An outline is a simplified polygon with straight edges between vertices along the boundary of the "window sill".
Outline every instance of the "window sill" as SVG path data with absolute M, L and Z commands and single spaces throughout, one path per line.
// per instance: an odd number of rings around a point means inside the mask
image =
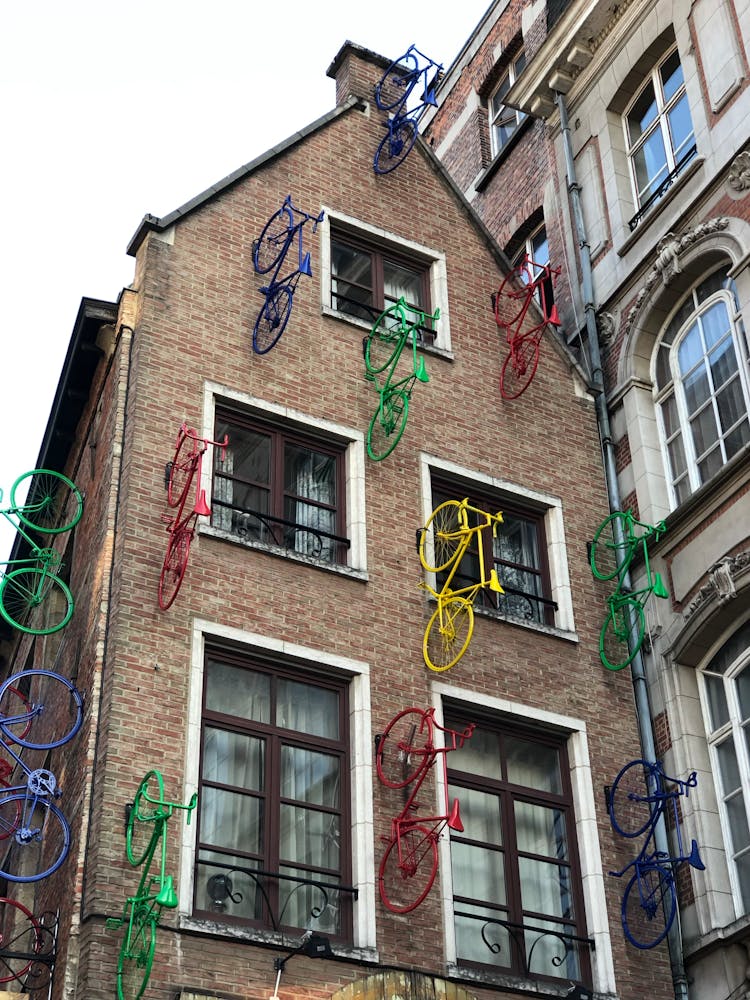
M 279 557 L 308 566 L 364 582 L 368 582 L 369 578 L 367 571 L 340 564 L 335 564 L 291 551 L 280 546 L 243 539 L 232 533 L 207 524 L 200 526 L 200 534 L 231 543 L 244 548 L 262 552 L 274 556 Z
M 475 615 L 500 621 L 504 623 L 544 634 L 578 644 L 579 640 L 577 633 L 561 629 L 555 626 L 551 626 L 535 621 L 515 617 L 485 608 L 474 606 Z
M 558 984 L 550 980 L 537 980 L 524 978 L 507 972 L 497 971 L 483 971 L 454 964 L 448 962 L 447 973 L 450 977 L 474 984 L 510 990 L 514 993 L 525 994 L 550 998 L 555 997 L 563 998 L 570 995 L 571 984 L 569 980 L 562 981 Z
M 675 198 L 679 196 L 690 179 L 700 170 L 704 163 L 704 157 L 696 156 L 686 167 L 664 195 L 653 207 L 633 232 L 628 235 L 620 246 L 616 247 L 617 256 L 624 257 L 636 243 L 652 225 L 654 221 L 660 217 Z
M 368 334 L 372 329 L 372 325 L 364 320 L 338 312 L 327 305 L 322 305 L 322 315 L 326 316 L 335 320 L 357 328 Z M 439 357 L 450 362 L 454 360 L 454 356 L 453 352 L 437 345 L 418 344 L 418 350 L 424 354 Z

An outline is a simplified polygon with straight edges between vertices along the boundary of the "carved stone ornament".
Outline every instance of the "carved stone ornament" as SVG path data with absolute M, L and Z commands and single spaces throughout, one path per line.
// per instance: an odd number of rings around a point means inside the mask
M 736 577 L 750 564 L 750 549 L 732 556 L 727 556 L 712 565 L 708 571 L 708 582 L 702 586 L 684 613 L 687 620 L 706 603 L 715 599 L 721 606 L 736 597 L 737 592 L 735 582 Z
M 731 189 L 737 192 L 742 192 L 750 189 L 750 152 L 744 151 L 737 156 L 732 163 L 729 169 L 728 178 L 728 184 Z
M 629 332 L 638 313 L 651 289 L 661 279 L 666 287 L 674 277 L 682 271 L 680 257 L 696 244 L 727 228 L 730 220 L 725 217 L 716 217 L 678 235 L 669 232 L 657 244 L 657 255 L 655 263 L 647 275 L 634 305 L 628 314 L 625 324 L 625 334 Z
M 612 313 L 602 311 L 596 314 L 597 326 L 600 339 L 603 346 L 609 346 L 614 338 L 616 327 L 615 318 Z

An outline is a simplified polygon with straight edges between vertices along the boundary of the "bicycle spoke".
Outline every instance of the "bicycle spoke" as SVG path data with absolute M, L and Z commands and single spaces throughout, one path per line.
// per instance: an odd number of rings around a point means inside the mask
M 6 737 L 22 746 L 35 749 L 50 749 L 67 743 L 80 729 L 83 716 L 83 698 L 73 683 L 56 672 L 39 669 L 31 669 L 11 676 L 0 688 L 0 729 Z M 22 701 L 26 703 L 26 710 L 19 710 Z
M 381 404 L 375 412 L 368 428 L 367 443 L 368 454 L 373 461 L 379 461 L 387 457 L 396 447 L 404 431 L 408 417 L 409 401 L 406 392 L 398 391 L 381 395 Z
M 423 710 L 411 707 L 401 712 L 393 718 L 379 740 L 376 756 L 376 766 L 380 779 L 388 786 L 394 788 L 403 787 L 413 781 L 428 761 L 430 755 L 431 737 L 431 724 Z
M 0 843 L 1 860 L 0 865 L 0 875 L 13 882 L 27 882 L 38 881 L 47 877 L 59 868 L 67 856 L 70 844 L 70 829 L 60 810 L 52 802 L 20 794 L 15 794 L 2 798 L 2 808 L 7 818 L 12 810 L 20 806 L 20 815 L 13 834 Z
M 0 983 L 22 979 L 31 969 L 34 959 L 25 957 L 42 953 L 45 945 L 43 928 L 31 912 L 22 903 L 0 896 L 0 979 Z
M 11 505 L 20 520 L 23 524 L 40 532 L 55 534 L 67 531 L 76 525 L 82 516 L 83 508 L 83 500 L 80 492 L 71 480 L 59 473 L 48 470 L 35 470 L 22 474 L 11 487 L 10 495 Z
M 609 807 L 610 819 L 615 830 L 623 836 L 630 838 L 640 836 L 655 821 L 658 810 L 658 802 L 653 798 L 659 790 L 656 766 L 640 759 L 629 762 L 619 773 L 612 784 Z
M 628 884 L 623 895 L 621 914 L 624 932 L 627 938 L 637 949 L 652 949 L 665 938 L 674 919 L 676 908 L 676 894 L 671 869 L 658 866 L 639 867 Z
M 149 980 L 153 964 L 155 948 L 156 927 L 158 915 L 153 908 L 153 904 L 134 901 L 132 915 L 118 961 L 117 984 L 119 1000 L 136 1000 L 143 995 Z
M 441 672 L 453 667 L 464 654 L 469 644 L 473 631 L 474 617 L 472 603 L 459 596 L 451 596 L 440 600 L 426 627 L 423 642 L 423 653 L 426 665 L 434 671 Z
M 379 872 L 379 887 L 382 900 L 390 911 L 398 913 L 409 912 L 421 904 L 431 889 L 435 879 L 438 863 L 438 855 L 436 839 L 427 827 L 415 826 L 403 832 L 400 837 L 389 842 L 382 859 Z
M 74 602 L 67 584 L 38 566 L 13 570 L 0 581 L 0 613 L 11 625 L 29 634 L 45 635 L 58 631 L 68 623 L 73 614 Z
M 461 508 L 458 501 L 450 500 L 439 505 L 431 514 L 420 536 L 419 552 L 421 564 L 429 572 L 439 572 L 445 570 L 453 561 L 465 540 L 465 535 L 462 530 L 459 514 Z

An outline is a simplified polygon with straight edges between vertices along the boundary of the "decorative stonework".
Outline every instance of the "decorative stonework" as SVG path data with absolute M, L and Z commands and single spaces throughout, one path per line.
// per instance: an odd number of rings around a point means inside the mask
M 725 217 L 716 217 L 678 235 L 669 232 L 657 245 L 657 255 L 655 263 L 647 275 L 634 305 L 628 314 L 625 324 L 625 332 L 628 333 L 647 296 L 655 284 L 661 279 L 664 286 L 668 286 L 675 276 L 682 272 L 681 256 L 697 244 L 728 227 L 729 219 Z
M 717 562 L 710 567 L 708 572 L 709 576 L 708 582 L 702 586 L 683 614 L 687 620 L 706 603 L 716 599 L 721 606 L 737 596 L 735 579 L 746 567 L 750 566 L 750 549 L 732 556 L 727 556 Z
M 464 988 L 443 978 L 430 976 L 414 971 L 384 970 L 349 984 L 333 994 L 331 1000 L 476 1000 L 475 995 L 470 993 Z
M 729 169 L 728 178 L 728 185 L 734 191 L 741 193 L 750 189 L 750 152 L 744 151 L 737 156 L 732 163 Z
M 596 314 L 597 327 L 601 344 L 606 347 L 610 345 L 614 338 L 616 327 L 615 317 L 611 313 L 603 311 Z

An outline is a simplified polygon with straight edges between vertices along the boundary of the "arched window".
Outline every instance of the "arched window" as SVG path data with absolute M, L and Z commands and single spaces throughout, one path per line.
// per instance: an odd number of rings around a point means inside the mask
M 701 673 L 701 696 L 723 832 L 733 893 L 738 914 L 750 912 L 750 620 L 724 644 Z
M 750 440 L 748 380 L 748 348 L 734 284 L 725 267 L 707 277 L 688 294 L 669 322 L 660 339 L 655 353 L 653 375 L 663 445 L 673 505 L 677 506 L 715 474 Z

